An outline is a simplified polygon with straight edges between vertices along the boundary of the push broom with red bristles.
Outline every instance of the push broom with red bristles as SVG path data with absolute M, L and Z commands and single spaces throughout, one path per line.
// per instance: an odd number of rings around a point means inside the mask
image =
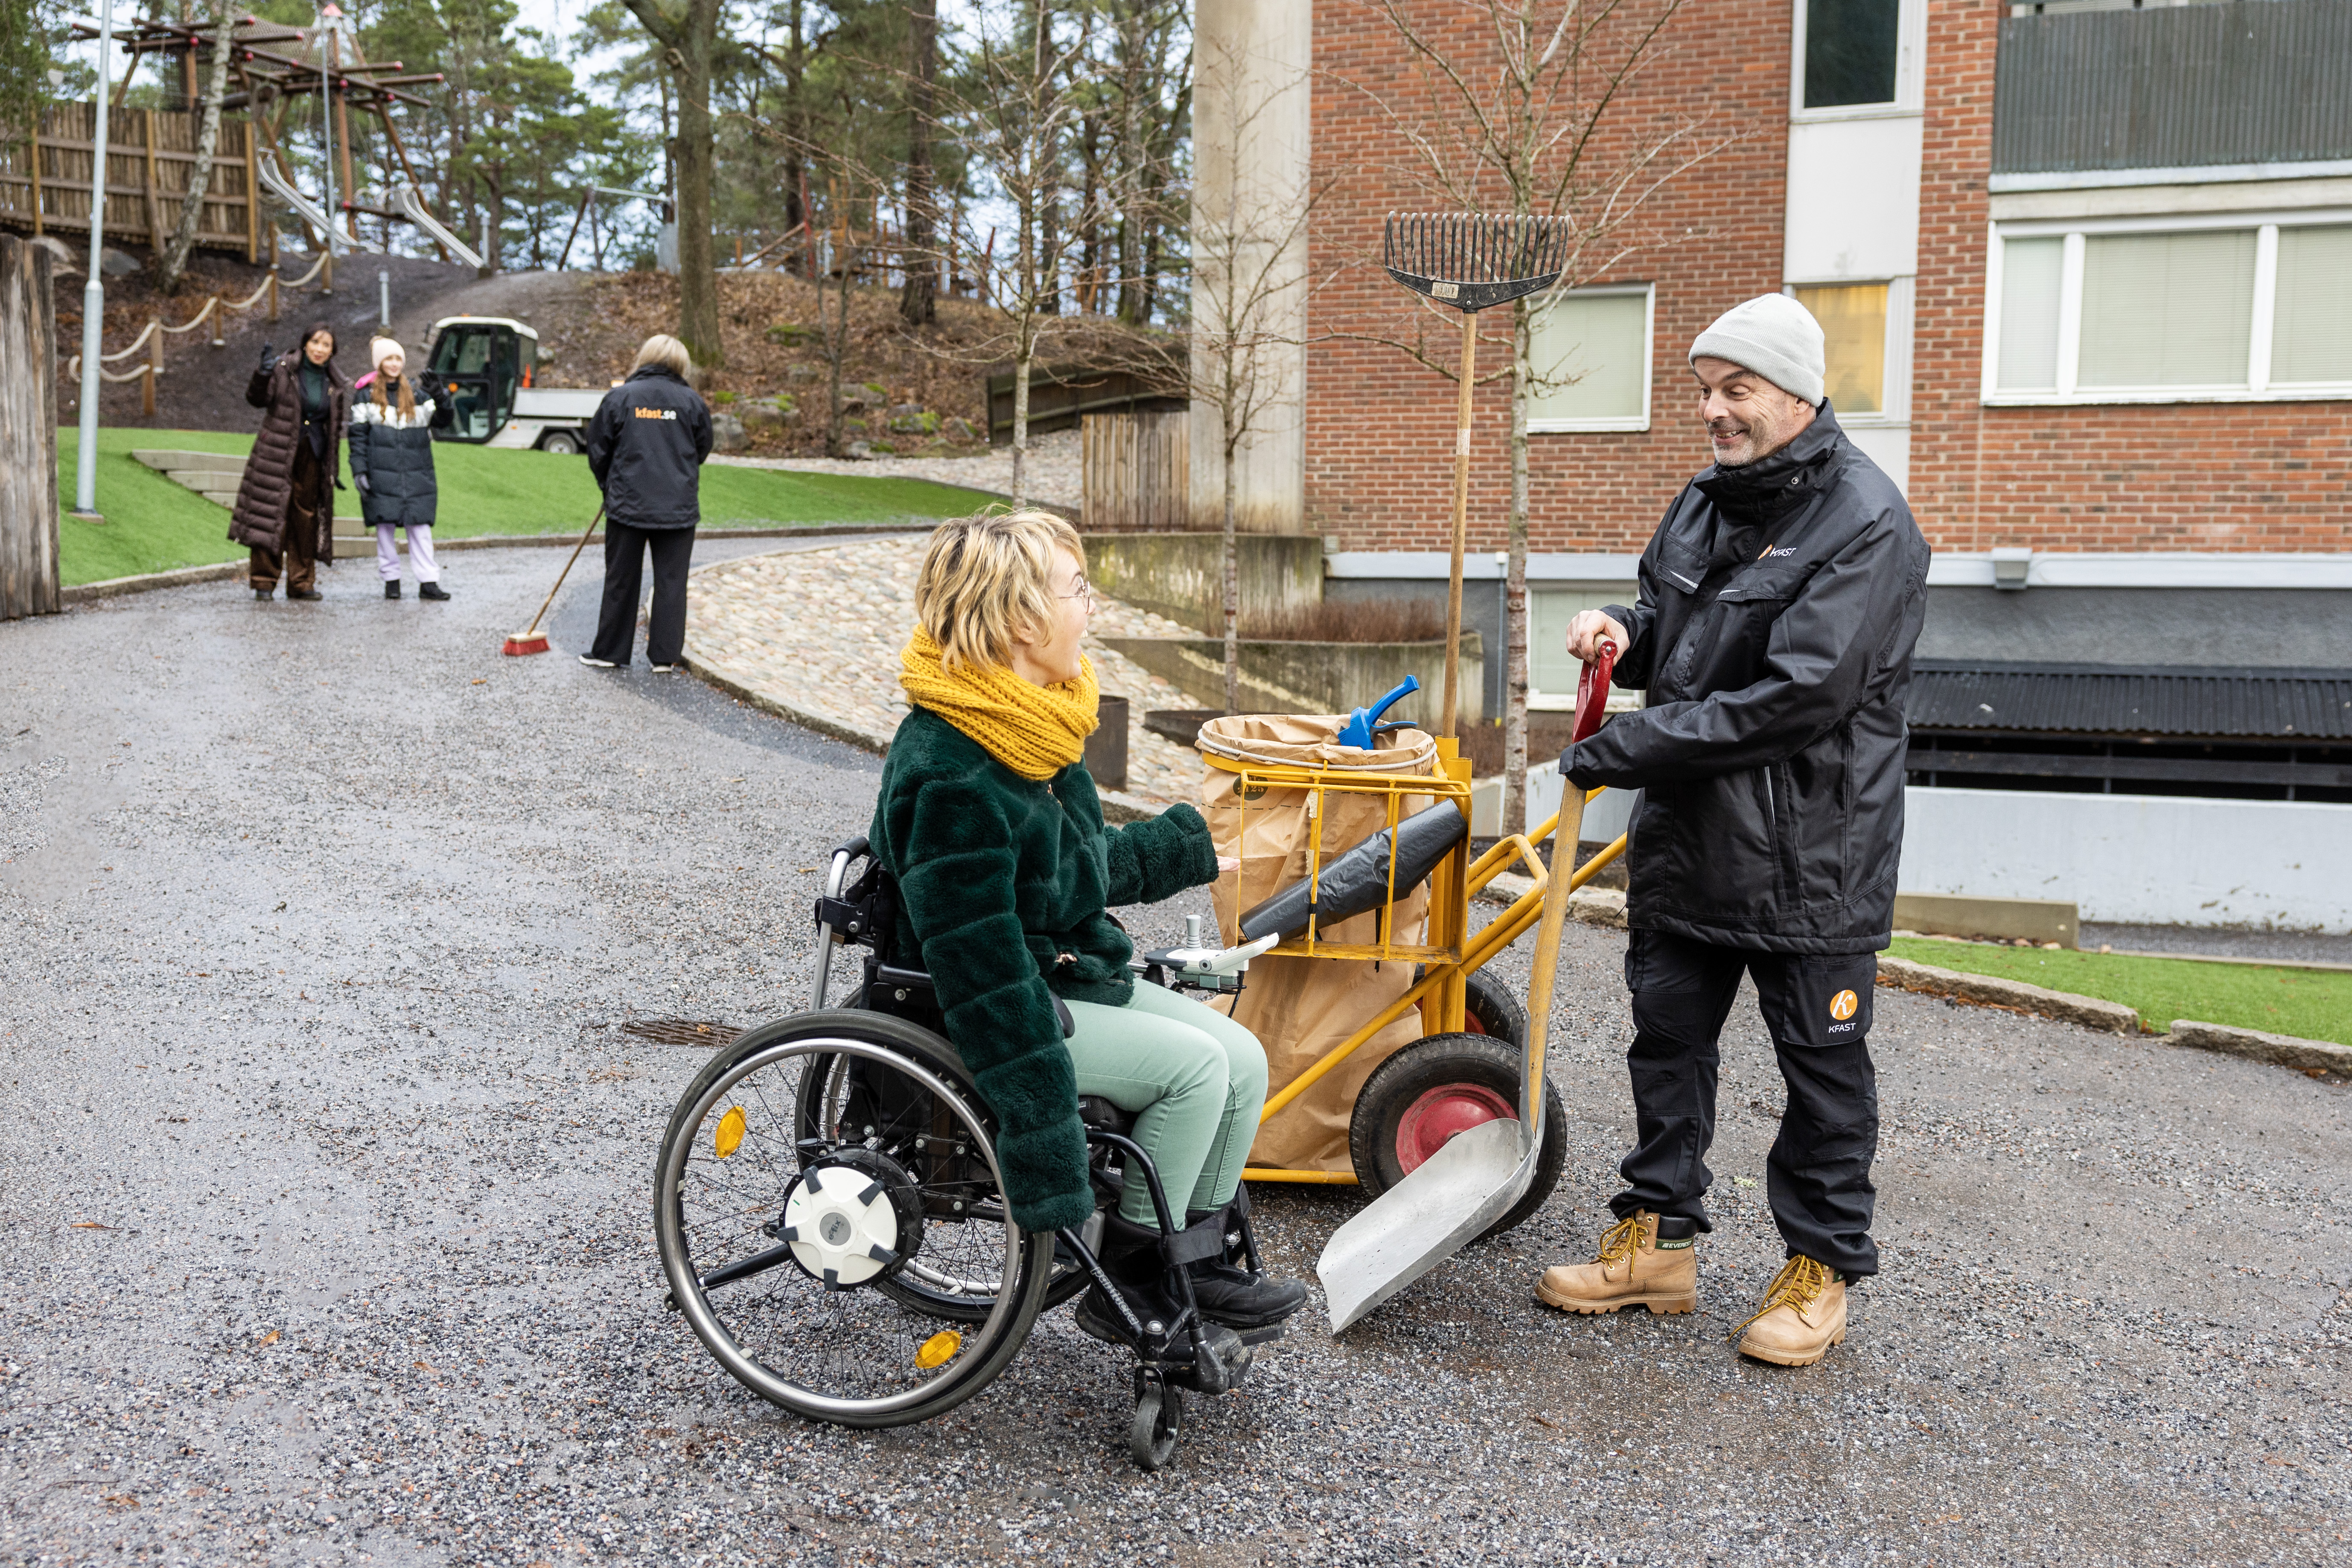
M 570 557 L 538 614 L 524 632 L 509 636 L 502 646 L 502 654 L 509 656 L 528 656 L 550 651 L 549 637 L 537 629 L 571 569 L 604 516 L 604 509 L 601 503 L 598 511 Z

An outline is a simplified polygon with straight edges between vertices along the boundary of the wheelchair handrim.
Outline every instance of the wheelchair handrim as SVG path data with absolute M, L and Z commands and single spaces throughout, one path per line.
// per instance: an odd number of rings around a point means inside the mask
M 845 1399 L 810 1390 L 744 1352 L 713 1310 L 685 1252 L 682 1189 L 685 1162 L 694 1143 L 692 1135 L 730 1089 L 754 1074 L 793 1057 L 849 1056 L 875 1061 L 905 1077 L 953 1109 L 984 1160 L 992 1181 L 1002 1185 L 992 1143 L 957 1089 L 908 1056 L 847 1037 L 825 1036 L 787 1039 L 746 1057 L 715 1079 L 693 1104 L 683 1123 L 689 1136 L 667 1141 L 657 1191 L 662 1261 L 676 1300 L 698 1338 L 732 1377 L 774 1402 L 819 1415 L 860 1423 L 935 1401 L 955 1381 L 938 1378 L 899 1394 L 874 1400 Z M 1007 1317 L 1019 1310 L 1016 1292 L 1001 1287 L 992 1297 L 991 1310 L 973 1334 L 975 1351 L 993 1343 Z M 1007 1217 L 1002 1222 L 1007 1237 L 1002 1279 L 1008 1286 L 1019 1277 L 1024 1232 Z

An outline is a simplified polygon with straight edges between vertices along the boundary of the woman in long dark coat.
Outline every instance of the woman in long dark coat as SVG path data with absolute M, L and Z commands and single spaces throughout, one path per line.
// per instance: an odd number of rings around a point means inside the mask
M 315 563 L 332 560 L 333 491 L 341 488 L 340 447 L 348 423 L 350 384 L 333 363 L 335 335 L 327 322 L 311 326 L 299 351 L 281 355 L 266 353 L 247 390 L 247 404 L 264 410 L 262 426 L 247 464 L 236 500 L 229 539 L 251 548 L 250 583 L 258 599 L 269 600 L 282 574 L 290 600 L 317 600 Z

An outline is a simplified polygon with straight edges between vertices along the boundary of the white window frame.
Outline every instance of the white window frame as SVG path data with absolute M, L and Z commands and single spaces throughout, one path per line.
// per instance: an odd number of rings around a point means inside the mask
M 2270 374 L 2279 229 L 2352 224 L 2352 207 L 2101 218 L 2056 218 L 1994 222 L 1989 226 L 1982 353 L 1980 402 L 1987 406 L 2030 406 L 2191 403 L 2333 401 L 2352 397 L 2352 381 L 2272 384 Z M 2249 333 L 2247 382 L 2244 385 L 2084 388 L 2078 384 L 2085 236 L 2247 229 L 2256 233 L 2255 270 Z M 2063 241 L 2055 391 L 2024 391 L 2000 388 L 1999 357 L 2004 247 L 2006 240 L 2059 237 Z
M 1643 297 L 1643 359 L 1641 377 L 1642 405 L 1640 414 L 1577 419 L 1529 417 L 1528 427 L 1530 435 L 1628 432 L 1645 432 L 1651 428 L 1654 368 L 1655 285 L 1652 283 L 1591 286 L 1561 291 L 1554 300 L 1611 296 L 1623 297 L 1638 294 Z M 1541 327 L 1540 318 L 1531 325 L 1531 331 Z M 1549 316 L 1550 305 L 1544 306 L 1544 315 Z
M 1792 122 L 1815 122 L 1916 115 L 1923 111 L 1924 96 L 1922 84 L 1927 0 L 1900 0 L 1897 27 L 1897 53 L 1895 97 L 1886 102 L 1809 109 L 1803 103 L 1805 55 L 1810 16 L 1810 0 L 1796 0 L 1791 33 L 1792 47 L 1789 114 Z
M 1887 289 L 1882 364 L 1881 410 L 1873 414 L 1837 410 L 1838 424 L 1845 428 L 1907 428 L 1910 424 L 1911 359 L 1914 332 L 1915 279 L 1912 276 L 1795 279 L 1785 281 L 1781 292 L 1793 299 L 1800 288 L 1884 285 Z

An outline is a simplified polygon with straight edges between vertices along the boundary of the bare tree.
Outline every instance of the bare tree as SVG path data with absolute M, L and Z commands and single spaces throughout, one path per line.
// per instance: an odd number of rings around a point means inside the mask
M 163 294 L 177 293 L 197 235 L 211 179 L 218 137 L 222 101 L 226 92 L 235 26 L 230 0 L 215 0 L 213 17 L 214 42 L 195 152 L 195 157 L 173 236 L 167 245 L 159 268 L 159 288 Z
M 1267 62 L 1249 58 L 1230 40 L 1215 36 L 1196 42 L 1209 51 L 1193 89 L 1200 105 L 1194 160 L 1199 180 L 1192 207 L 1192 315 L 1186 395 L 1217 416 L 1221 477 L 1223 708 L 1239 710 L 1239 585 L 1237 521 L 1241 459 L 1244 446 L 1279 419 L 1298 417 L 1293 380 L 1281 361 L 1303 346 L 1308 298 L 1316 285 L 1308 271 L 1308 226 L 1337 177 L 1329 167 L 1288 185 L 1251 178 L 1252 147 L 1271 130 L 1283 94 L 1306 89 L 1304 76 L 1284 80 Z
M 662 49 L 666 105 L 667 78 L 674 74 L 677 91 L 675 151 L 679 312 L 678 336 L 688 346 L 697 365 L 710 370 L 724 366 L 712 230 L 712 190 L 716 140 L 710 105 L 720 0 L 625 0 L 629 10 Z
M 937 181 L 931 156 L 930 137 L 936 109 L 938 58 L 937 0 L 912 0 L 908 8 L 909 47 L 908 135 L 908 146 L 905 186 L 905 275 L 900 301 L 900 316 L 910 329 L 929 325 L 936 319 L 937 260 L 932 252 L 936 232 Z
M 1096 215 L 1073 209 L 1065 164 L 1070 135 L 1082 112 L 1082 99 L 1071 67 L 1085 57 L 1090 37 L 1087 14 L 1065 29 L 1045 0 L 1014 10 L 1022 24 L 1007 29 L 997 16 L 982 9 L 973 16 L 965 79 L 954 93 L 942 93 L 940 117 L 961 142 L 970 167 L 991 184 L 1015 217 L 1013 254 L 991 281 L 991 299 L 1003 322 L 990 349 L 994 359 L 1011 361 L 1013 376 L 1012 492 L 1015 507 L 1026 503 L 1030 381 L 1059 313 L 1063 273 L 1074 246 Z
M 1412 64 L 1403 81 L 1359 85 L 1408 154 L 1406 176 L 1448 206 L 1564 219 L 1570 236 L 1568 265 L 1553 289 L 1514 304 L 1511 329 L 1507 689 L 1505 716 L 1506 834 L 1526 828 L 1527 702 L 1529 681 L 1527 584 L 1529 407 L 1538 395 L 1567 381 L 1532 362 L 1532 332 L 1563 292 L 1608 275 L 1645 246 L 1632 222 L 1664 184 L 1731 140 L 1709 135 L 1700 113 L 1654 126 L 1627 122 L 1621 104 L 1635 78 L 1665 57 L 1665 32 L 1685 0 L 1480 0 L 1440 8 L 1422 0 L 1358 0 L 1384 20 Z M 1459 374 L 1421 342 L 1380 338 L 1452 378 Z

